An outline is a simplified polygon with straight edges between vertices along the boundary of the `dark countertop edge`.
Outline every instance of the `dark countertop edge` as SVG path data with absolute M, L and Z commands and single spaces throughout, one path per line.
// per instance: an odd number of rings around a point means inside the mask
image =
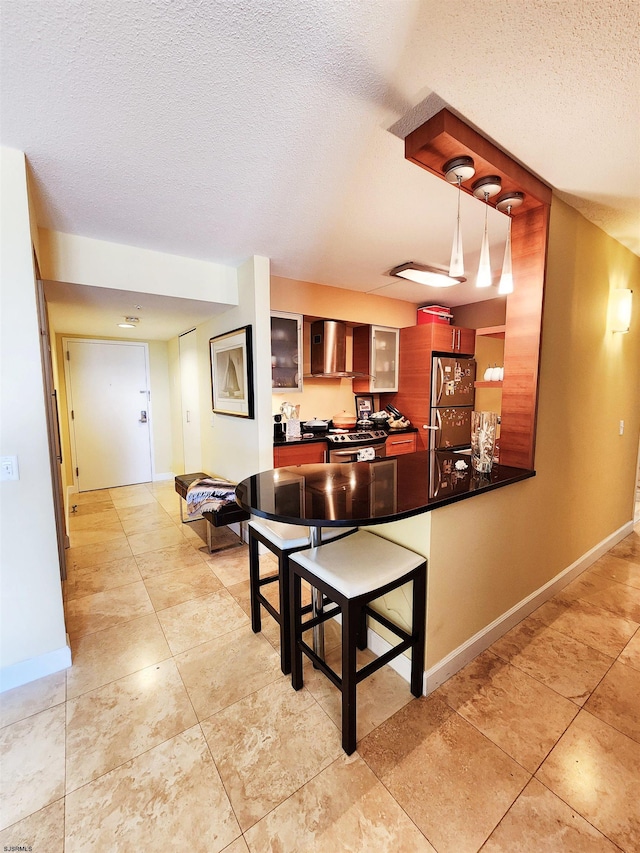
M 424 506 L 388 516 L 381 516 L 374 519 L 323 520 L 317 525 L 324 527 L 365 527 L 402 520 L 462 501 L 535 477 L 537 471 L 524 469 L 511 469 L 518 472 L 502 482 L 490 483 L 483 487 L 464 494 L 458 494 L 435 500 Z M 277 520 L 283 523 L 310 526 L 310 521 L 306 519 L 283 517 Z M 269 514 L 253 509 L 240 502 L 236 493 L 236 502 L 246 511 L 258 517 L 271 518 Z
M 315 433 L 312 438 L 303 438 L 292 440 L 282 439 L 273 441 L 274 447 L 281 447 L 303 445 L 320 442 L 329 442 L 327 437 L 329 430 L 322 433 Z M 408 428 L 393 430 L 385 430 L 387 436 L 404 434 L 417 433 L 418 429 L 415 427 L 408 427 Z M 379 428 L 370 428 L 373 430 Z M 349 430 L 350 433 L 355 430 Z

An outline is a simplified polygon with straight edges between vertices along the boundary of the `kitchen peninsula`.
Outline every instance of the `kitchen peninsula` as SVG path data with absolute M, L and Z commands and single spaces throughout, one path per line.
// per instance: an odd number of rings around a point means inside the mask
M 534 471 L 497 464 L 488 475 L 473 471 L 469 455 L 452 452 L 420 451 L 412 454 L 371 462 L 308 464 L 261 472 L 245 479 L 236 487 L 236 499 L 242 508 L 255 515 L 289 524 L 309 525 L 315 527 L 365 526 L 396 521 L 425 513 L 535 476 Z

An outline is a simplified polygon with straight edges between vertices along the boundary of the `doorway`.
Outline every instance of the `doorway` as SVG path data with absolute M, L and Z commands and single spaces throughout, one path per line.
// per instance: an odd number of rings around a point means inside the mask
M 153 477 L 151 443 L 148 347 L 146 343 L 63 338 L 68 408 L 75 485 L 80 492 L 109 488 L 151 481 Z

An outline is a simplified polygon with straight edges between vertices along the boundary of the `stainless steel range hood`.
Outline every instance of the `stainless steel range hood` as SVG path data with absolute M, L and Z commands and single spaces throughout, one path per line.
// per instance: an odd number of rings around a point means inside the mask
M 346 370 L 346 324 L 340 321 L 323 319 L 311 323 L 311 377 L 336 378 L 344 378 L 361 377 L 367 375 Z

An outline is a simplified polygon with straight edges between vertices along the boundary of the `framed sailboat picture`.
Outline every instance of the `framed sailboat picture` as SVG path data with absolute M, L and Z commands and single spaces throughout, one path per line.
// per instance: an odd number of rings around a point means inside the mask
M 228 415 L 254 419 L 254 409 L 252 343 L 251 326 L 248 325 L 210 339 L 210 353 L 212 380 L 212 390 L 213 412 Z

